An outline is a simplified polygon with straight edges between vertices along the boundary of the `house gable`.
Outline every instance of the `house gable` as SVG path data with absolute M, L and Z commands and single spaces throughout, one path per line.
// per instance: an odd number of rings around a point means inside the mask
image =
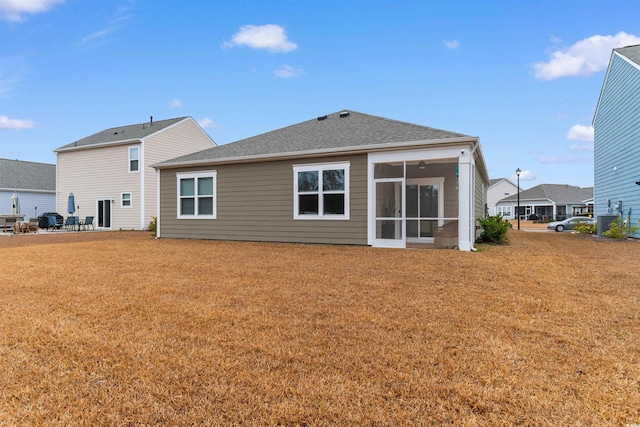
M 595 187 L 594 208 L 596 215 L 611 214 L 621 214 L 625 217 L 630 214 L 632 222 L 640 221 L 640 187 L 635 183 L 640 181 L 640 84 L 640 45 L 614 49 L 601 92 L 593 122 L 594 128 L 594 181 Z

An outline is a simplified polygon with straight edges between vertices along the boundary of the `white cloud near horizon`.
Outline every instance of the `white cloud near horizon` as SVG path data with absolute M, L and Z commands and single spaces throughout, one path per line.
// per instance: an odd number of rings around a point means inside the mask
M 132 8 L 131 4 L 126 6 L 122 6 L 117 8 L 113 16 L 110 20 L 105 27 L 86 36 L 81 39 L 81 44 L 88 44 L 93 42 L 104 37 L 122 27 L 122 23 L 128 20 L 132 16 L 128 13 Z
M 455 40 L 444 40 L 443 42 L 445 46 L 449 49 L 454 50 L 459 48 L 460 44 L 460 42 L 459 41 L 454 39 Z
M 595 35 L 579 41 L 567 48 L 554 51 L 549 61 L 533 64 L 534 78 L 542 80 L 551 80 L 562 77 L 571 76 L 586 76 L 606 69 L 613 49 L 636 44 L 640 44 L 640 37 L 620 31 L 615 35 Z
M 588 142 L 593 142 L 594 138 L 594 129 L 592 126 L 578 125 L 573 125 L 569 130 L 566 135 L 566 139 L 570 140 Z
M 180 99 L 174 98 L 169 101 L 169 107 L 172 108 L 181 108 L 182 106 L 182 102 Z
M 233 35 L 230 42 L 224 42 L 222 45 L 223 48 L 231 48 L 241 46 L 246 46 L 255 49 L 264 49 L 273 53 L 286 53 L 295 50 L 298 46 L 287 38 L 284 28 L 278 25 L 273 24 L 261 25 L 263 26 L 249 25 L 242 26 L 237 33 Z
M 294 78 L 299 76 L 302 74 L 302 70 L 290 66 L 286 64 L 283 65 L 283 66 L 275 70 L 274 71 L 274 75 L 279 78 Z
M 65 0 L 0 0 L 0 19 L 12 22 L 23 22 L 27 19 L 22 15 L 42 13 L 48 11 L 55 5 L 64 3 Z
M 529 170 L 522 170 L 520 174 L 520 178 L 519 176 L 520 181 L 531 181 L 536 179 L 536 175 L 532 172 Z M 518 177 L 515 173 L 509 178 L 514 182 L 516 182 L 518 178 Z
M 214 121 L 207 117 L 203 117 L 205 118 L 202 118 L 197 121 L 198 123 L 203 129 L 208 128 L 222 128 L 222 126 Z
M 31 129 L 35 127 L 35 123 L 33 121 L 29 120 L 16 119 L 12 119 L 4 115 L 0 115 L 0 129 L 14 130 L 18 130 Z

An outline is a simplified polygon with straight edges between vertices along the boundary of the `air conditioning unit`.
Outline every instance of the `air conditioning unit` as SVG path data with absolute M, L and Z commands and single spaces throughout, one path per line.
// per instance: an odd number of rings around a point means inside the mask
M 610 228 L 608 226 L 618 218 L 618 215 L 614 214 L 607 214 L 605 215 L 598 215 L 597 218 L 597 235 L 601 235 Z

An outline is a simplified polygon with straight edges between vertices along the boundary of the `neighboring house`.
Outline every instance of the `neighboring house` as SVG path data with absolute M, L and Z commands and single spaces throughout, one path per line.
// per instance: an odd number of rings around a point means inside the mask
M 500 215 L 505 218 L 512 218 L 516 212 L 511 209 L 511 205 L 502 205 L 498 210 L 497 203 L 502 199 L 518 192 L 518 187 L 506 178 L 500 178 L 498 179 L 491 179 L 489 188 L 487 190 L 487 205 L 488 215 Z
M 593 120 L 594 134 L 594 157 L 595 211 L 596 215 L 619 214 L 626 220 L 630 215 L 632 225 L 640 221 L 640 44 L 613 50 Z M 640 237 L 640 232 L 634 236 Z
M 156 164 L 160 177 L 160 206 L 158 237 L 367 245 L 382 247 L 443 246 L 471 250 L 478 231 L 476 219 L 484 215 L 488 177 L 478 138 L 351 111 L 342 111 L 232 143 Z
M 216 145 L 203 129 L 189 116 L 153 122 L 153 117 L 149 122 L 111 128 L 53 150 L 57 155 L 57 211 L 64 216 L 68 215 L 68 195 L 73 192 L 77 209 L 74 215 L 82 217 L 94 216 L 94 226 L 104 229 L 147 229 L 152 217 L 157 215 L 157 174 L 149 165 L 175 157 L 212 147 Z
M 593 213 L 593 205 L 588 203 L 593 197 L 593 187 L 583 188 L 562 184 L 541 184 L 526 190 L 521 190 L 519 199 L 520 201 L 520 211 L 521 219 L 528 219 L 531 214 L 534 214 L 546 221 L 561 220 L 565 219 L 574 215 L 578 212 L 582 215 L 588 215 Z M 504 198 L 497 203 L 497 209 L 510 210 L 514 215 L 504 218 L 509 219 L 517 218 L 516 213 L 518 202 L 518 197 L 517 193 Z
M 56 165 L 16 160 L 0 159 L 0 214 L 11 214 L 12 209 L 11 204 L 12 196 L 15 192 L 19 199 L 20 213 L 26 218 L 34 218 L 43 213 L 55 211 Z

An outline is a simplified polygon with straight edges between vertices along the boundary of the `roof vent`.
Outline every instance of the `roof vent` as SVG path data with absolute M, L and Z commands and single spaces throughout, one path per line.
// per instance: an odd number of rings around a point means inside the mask
M 153 116 L 150 116 L 150 126 L 154 125 L 153 124 Z
M 119 133 L 116 131 L 115 130 L 114 135 L 117 135 Z
M 344 118 L 349 116 L 351 114 L 347 111 L 344 111 L 339 114 L 340 119 L 341 118 Z
M 321 116 L 317 117 L 318 122 L 319 121 L 322 121 L 327 119 L 327 115 L 323 115 L 325 116 Z

